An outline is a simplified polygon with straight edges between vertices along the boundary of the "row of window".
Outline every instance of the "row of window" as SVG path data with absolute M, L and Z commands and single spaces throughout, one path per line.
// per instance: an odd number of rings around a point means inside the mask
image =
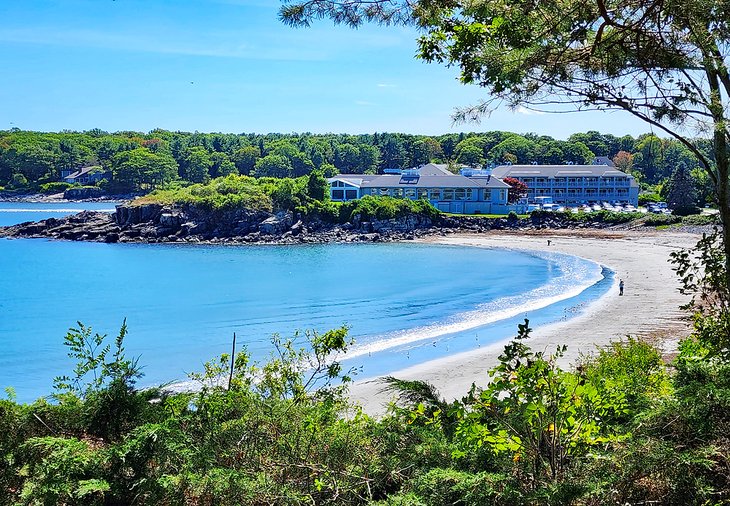
M 351 189 L 346 190 L 338 189 L 334 189 L 331 196 L 333 200 L 353 200 L 358 198 L 357 190 Z
M 560 196 L 565 194 L 570 195 L 599 195 L 603 196 L 618 195 L 628 195 L 628 189 L 597 189 L 589 188 L 584 190 L 574 189 L 554 189 L 551 191 L 538 189 L 536 190 L 532 189 L 528 190 L 528 194 L 540 196 L 543 195 L 549 195 Z
M 612 185 L 626 185 L 630 184 L 630 179 L 627 177 L 607 177 L 603 178 L 593 177 L 588 177 L 584 178 L 557 178 L 553 179 L 543 178 L 518 178 L 528 186 L 563 186 L 580 185 L 595 186 L 600 184 L 605 186 Z
M 397 198 L 420 199 L 427 199 L 433 201 L 470 200 L 474 200 L 475 194 L 475 190 L 468 188 L 450 188 L 442 189 L 412 188 L 373 188 L 368 191 L 372 195 L 391 196 Z M 362 193 L 368 193 L 367 188 Z
M 353 185 L 348 184 L 341 181 L 333 181 L 331 184 L 332 187 L 342 188 L 343 187 L 350 187 L 350 189 Z

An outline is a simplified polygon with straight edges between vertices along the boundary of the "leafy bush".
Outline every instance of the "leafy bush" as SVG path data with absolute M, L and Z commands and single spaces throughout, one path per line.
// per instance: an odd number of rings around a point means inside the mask
M 19 173 L 12 174 L 12 176 L 8 186 L 13 189 L 22 189 L 28 187 L 28 181 L 24 175 Z
M 630 337 L 624 341 L 613 342 L 607 347 L 599 350 L 597 355 L 585 358 L 579 369 L 591 383 L 597 387 L 600 392 L 620 393 L 623 397 L 626 409 L 616 412 L 618 416 L 613 420 L 605 420 L 617 423 L 627 423 L 635 416 L 651 407 L 655 399 L 664 398 L 671 392 L 670 379 L 659 351 L 648 343 Z
M 225 210 L 243 208 L 258 210 L 271 211 L 273 207 L 271 196 L 262 185 L 255 178 L 231 174 L 225 177 L 217 178 L 205 184 L 196 184 L 188 186 L 172 185 L 154 191 L 143 198 L 135 200 L 135 204 L 156 203 L 165 205 L 180 204 L 190 204 L 213 210 Z
M 684 216 L 681 221 L 682 225 L 690 226 L 694 226 L 715 225 L 719 224 L 719 214 L 694 214 L 692 215 Z
M 662 201 L 662 198 L 660 194 L 652 192 L 643 192 L 638 195 L 638 205 L 643 206 L 653 203 Z
M 51 182 L 47 183 L 40 184 L 40 189 L 41 193 L 48 194 L 60 193 L 73 186 L 72 184 L 65 182 Z
M 414 480 L 412 487 L 417 497 L 422 500 L 422 504 L 435 506 L 451 504 L 458 504 L 478 506 L 485 505 L 510 505 L 519 504 L 523 498 L 512 478 L 502 474 L 495 474 L 484 472 L 472 473 L 450 469 L 441 469 L 437 468 Z
M 339 219 L 342 223 L 350 221 L 350 222 L 358 216 L 361 221 L 369 221 L 374 219 L 381 220 L 385 220 L 397 218 L 410 214 L 414 214 L 426 217 L 436 221 L 441 213 L 426 200 L 415 200 L 395 198 L 386 196 L 373 196 L 367 195 L 358 200 L 343 203 L 341 206 Z
M 641 221 L 644 225 L 651 226 L 659 226 L 670 225 L 678 223 L 682 220 L 680 217 L 674 215 L 656 214 L 650 214 L 643 217 Z

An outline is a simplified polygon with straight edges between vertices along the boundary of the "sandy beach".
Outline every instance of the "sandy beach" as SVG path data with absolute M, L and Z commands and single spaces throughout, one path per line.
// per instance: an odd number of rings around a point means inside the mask
M 552 351 L 560 344 L 568 344 L 568 350 L 562 360 L 564 366 L 572 366 L 581 355 L 594 352 L 597 348 L 630 335 L 650 340 L 666 352 L 671 353 L 680 337 L 689 334 L 688 316 L 678 308 L 689 300 L 678 292 L 679 282 L 668 261 L 671 251 L 695 246 L 699 235 L 661 231 L 588 231 L 581 233 L 575 231 L 555 232 L 530 235 L 519 233 L 495 233 L 474 235 L 455 235 L 427 239 L 433 243 L 492 248 L 509 248 L 525 250 L 551 250 L 586 258 L 608 267 L 616 273 L 614 285 L 607 294 L 583 309 L 577 317 L 533 329 L 529 343 L 532 349 Z M 416 365 L 392 374 L 397 378 L 426 380 L 434 385 L 446 399 L 461 398 L 473 383 L 483 387 L 488 381 L 486 371 L 495 365 L 505 341 L 489 346 Z M 352 399 L 361 404 L 367 413 L 375 415 L 383 413 L 392 396 L 382 391 L 382 384 L 376 379 L 357 381 L 350 389 Z M 625 282 L 624 296 L 619 296 L 619 279 Z

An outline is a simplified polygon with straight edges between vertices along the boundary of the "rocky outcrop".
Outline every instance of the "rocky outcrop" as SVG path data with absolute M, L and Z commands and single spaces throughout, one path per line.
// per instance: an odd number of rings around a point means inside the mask
M 88 211 L 61 219 L 52 218 L 38 222 L 30 222 L 0 229 L 0 237 L 47 237 L 59 239 L 110 242 L 275 243 L 366 242 L 409 239 L 428 234 L 456 232 L 487 232 L 493 230 L 528 230 L 578 228 L 605 228 L 611 225 L 597 221 L 575 220 L 561 213 L 535 213 L 528 219 L 519 219 L 515 216 L 501 218 L 461 217 L 444 216 L 433 218 L 424 215 L 408 214 L 397 218 L 381 220 L 376 219 L 366 220 L 359 216 L 354 216 L 351 223 L 333 224 L 314 218 L 296 216 L 291 212 L 270 213 L 263 211 L 246 209 L 224 210 L 209 210 L 191 206 L 165 206 L 158 204 L 124 204 L 116 207 L 116 212 L 112 214 Z
M 63 194 L 63 198 L 67 200 L 77 200 L 96 199 L 102 197 L 105 193 L 103 190 L 97 187 L 80 187 L 76 188 L 69 188 L 65 190 Z

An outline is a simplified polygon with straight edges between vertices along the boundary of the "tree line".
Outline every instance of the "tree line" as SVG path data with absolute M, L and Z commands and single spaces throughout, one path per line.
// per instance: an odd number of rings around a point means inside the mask
M 616 136 L 592 131 L 572 135 L 565 141 L 546 136 L 498 131 L 427 136 L 396 133 L 380 133 L 356 135 L 338 134 L 240 134 L 175 132 L 158 129 L 147 132 L 106 132 L 97 129 L 83 132 L 66 131 L 46 133 L 14 129 L 0 132 L 0 187 L 37 189 L 40 184 L 60 181 L 61 171 L 92 165 L 111 172 L 113 180 L 102 182 L 111 191 L 148 191 L 176 180 L 194 183 L 204 183 L 215 177 L 237 174 L 259 177 L 296 178 L 318 170 L 329 176 L 338 173 L 380 173 L 387 169 L 402 169 L 431 162 L 472 166 L 507 163 L 522 164 L 587 164 L 599 156 L 612 159 L 620 170 L 634 174 L 645 186 L 658 185 L 670 179 L 679 166 L 692 173 L 700 200 L 711 192 L 710 185 L 698 169 L 699 165 L 695 155 L 678 141 L 659 137 L 653 134 Z

